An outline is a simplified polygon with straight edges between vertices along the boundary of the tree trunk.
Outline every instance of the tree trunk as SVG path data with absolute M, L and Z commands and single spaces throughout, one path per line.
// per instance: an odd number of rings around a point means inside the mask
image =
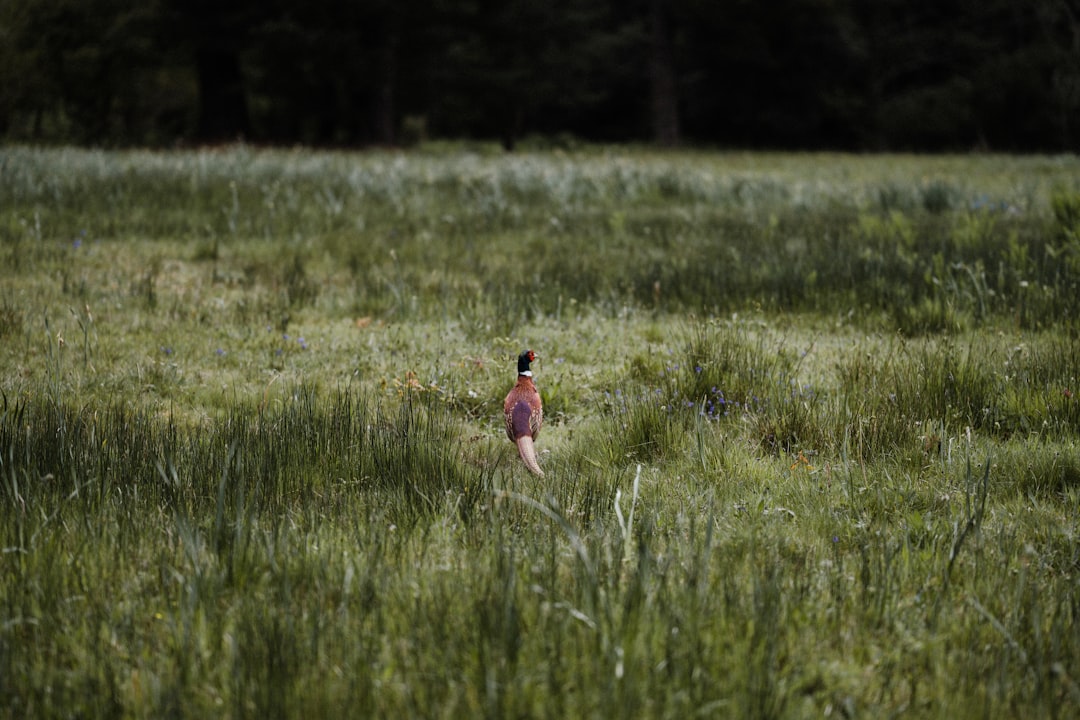
M 400 30 L 397 18 L 393 18 L 383 39 L 380 50 L 379 67 L 380 75 L 377 82 L 374 112 L 374 127 L 377 142 L 384 145 L 394 145 L 396 141 L 396 102 L 400 39 Z
M 524 125 L 525 111 L 522 103 L 517 101 L 511 101 L 509 104 L 509 109 L 506 114 L 506 118 L 502 126 L 501 139 L 502 148 L 507 152 L 512 152 L 516 149 L 516 144 L 522 133 Z
M 211 47 L 205 45 L 196 49 L 196 67 L 199 90 L 199 108 L 197 135 L 200 140 L 214 142 L 228 142 L 242 139 L 250 133 L 249 117 L 238 53 L 234 50 Z
M 669 0 L 650 0 L 650 13 L 651 29 L 649 49 L 649 65 L 651 100 L 651 116 L 653 136 L 655 142 L 663 146 L 677 146 L 680 140 L 677 85 L 676 80 Z

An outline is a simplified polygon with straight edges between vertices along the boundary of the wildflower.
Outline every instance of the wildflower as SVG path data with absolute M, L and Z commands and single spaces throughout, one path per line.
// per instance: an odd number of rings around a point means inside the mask
M 220 357 L 224 356 L 226 355 L 226 351 L 221 348 L 216 349 L 216 354 Z
M 415 372 L 410 370 L 406 372 L 404 380 L 400 380 L 394 377 L 393 382 L 398 396 L 402 397 L 413 392 L 422 392 L 426 389 L 419 381 Z M 437 386 L 433 383 L 433 389 L 437 389 Z

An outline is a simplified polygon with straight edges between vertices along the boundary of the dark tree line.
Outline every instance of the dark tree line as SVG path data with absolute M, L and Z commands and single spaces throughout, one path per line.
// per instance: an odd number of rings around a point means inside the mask
M 12 141 L 162 145 L 235 140 L 349 146 L 406 144 L 423 137 L 498 138 L 509 148 L 525 136 L 568 136 L 601 141 L 648 141 L 671 146 L 683 142 L 742 147 L 928 150 L 984 148 L 999 150 L 1077 151 L 1080 139 L 1080 0 L 304 0 L 0 0 L 0 137 Z

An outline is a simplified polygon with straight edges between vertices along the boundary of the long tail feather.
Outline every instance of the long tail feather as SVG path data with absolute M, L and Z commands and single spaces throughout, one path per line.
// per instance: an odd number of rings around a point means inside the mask
M 523 435 L 517 438 L 516 443 L 519 453 L 526 467 L 534 474 L 540 477 L 544 477 L 544 473 L 538 463 L 533 440 L 529 435 Z

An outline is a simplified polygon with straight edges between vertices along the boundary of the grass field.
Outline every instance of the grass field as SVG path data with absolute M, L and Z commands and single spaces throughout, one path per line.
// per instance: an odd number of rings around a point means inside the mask
M 231 149 L 150 153 L 6 147 L 0 159 L 0 717 L 756 717 L 1072 718 L 1080 712 L 1080 162 L 1075 157 L 873 156 L 654 152 L 630 149 L 503 155 L 479 145 L 361 154 Z M 538 448 L 545 478 L 529 476 L 502 431 L 501 400 L 514 381 L 514 357 L 526 346 L 541 356 L 534 370 L 546 407 Z

